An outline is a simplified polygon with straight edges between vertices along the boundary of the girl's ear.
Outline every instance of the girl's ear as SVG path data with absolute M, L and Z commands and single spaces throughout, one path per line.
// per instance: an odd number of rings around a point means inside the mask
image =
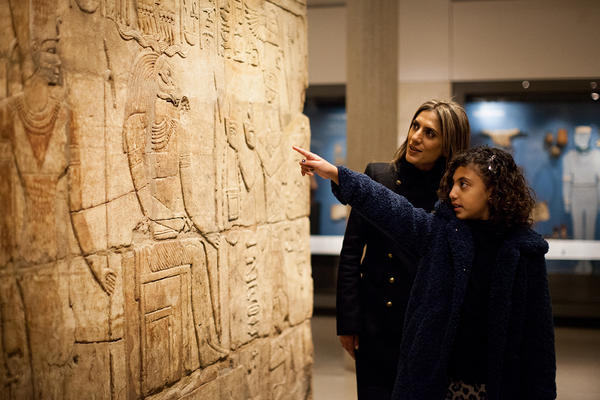
M 487 201 L 490 202 L 492 201 L 492 197 L 494 190 L 493 186 L 486 188 L 486 194 L 488 198 Z

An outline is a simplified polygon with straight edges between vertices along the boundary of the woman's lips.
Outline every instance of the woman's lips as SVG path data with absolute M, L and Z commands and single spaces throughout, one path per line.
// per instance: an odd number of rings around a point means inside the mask
M 413 146 L 411 145 L 409 145 L 409 150 L 412 152 L 421 152 L 421 150 L 419 150 Z

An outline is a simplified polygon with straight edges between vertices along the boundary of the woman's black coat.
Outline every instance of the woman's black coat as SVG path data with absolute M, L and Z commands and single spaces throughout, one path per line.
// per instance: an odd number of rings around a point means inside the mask
M 454 212 L 446 205 L 439 202 L 433 215 L 412 207 L 407 200 L 361 174 L 339 167 L 339 186 L 333 185 L 334 193 L 342 203 L 349 204 L 401 246 L 413 249 L 421 258 L 407 309 L 397 377 L 392 399 L 442 399 L 448 386 L 448 364 L 464 298 L 474 253 L 472 235 L 466 223 L 457 219 Z M 554 399 L 556 395 L 555 374 L 556 370 L 553 325 L 544 255 L 548 251 L 547 243 L 531 229 L 521 228 L 510 232 L 500 248 L 492 275 L 489 303 L 488 324 L 488 377 L 486 387 L 489 399 Z
M 415 255 L 399 247 L 376 227 L 352 210 L 347 224 L 339 263 L 336 298 L 337 335 L 359 335 L 360 349 L 357 353 L 357 374 L 359 398 L 390 397 L 395 378 L 404 316 L 418 260 Z M 437 199 L 436 191 L 444 169 L 445 160 L 441 160 L 431 171 L 421 171 L 402 158 L 398 163 L 369 163 L 364 174 L 395 192 L 404 196 L 415 206 L 431 212 Z

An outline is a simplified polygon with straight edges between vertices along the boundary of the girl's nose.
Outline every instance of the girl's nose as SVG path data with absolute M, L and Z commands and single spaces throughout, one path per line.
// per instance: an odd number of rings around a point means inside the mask
M 453 201 L 457 199 L 457 197 L 454 187 L 453 187 L 449 194 L 449 197 L 451 201 Z

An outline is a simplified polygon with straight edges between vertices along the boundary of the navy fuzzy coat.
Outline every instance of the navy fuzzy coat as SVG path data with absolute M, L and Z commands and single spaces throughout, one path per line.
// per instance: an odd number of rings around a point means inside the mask
M 473 241 L 470 230 L 464 221 L 459 220 L 448 206 L 438 203 L 432 215 L 412 206 L 404 197 L 398 195 L 364 175 L 339 166 L 339 186 L 333 184 L 333 192 L 342 203 L 348 204 L 377 226 L 400 245 L 413 249 L 421 257 L 406 314 L 396 381 L 392 399 L 442 400 L 449 383 L 447 369 L 474 256 Z M 548 248 L 547 243 L 531 229 L 519 228 L 511 231 L 500 247 L 492 277 L 489 301 L 488 326 L 488 377 L 486 387 L 489 399 L 552 399 L 556 398 L 554 332 L 544 255 Z

